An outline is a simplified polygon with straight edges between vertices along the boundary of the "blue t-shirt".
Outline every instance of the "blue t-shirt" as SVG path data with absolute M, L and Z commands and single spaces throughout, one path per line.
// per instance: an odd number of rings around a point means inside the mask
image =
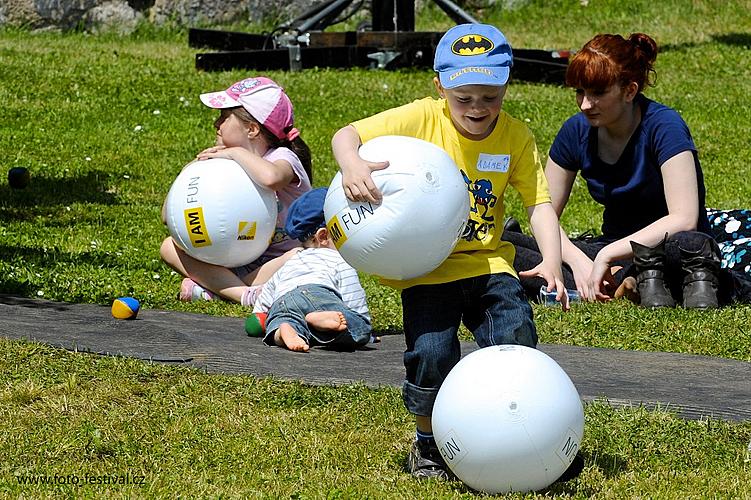
M 642 119 L 615 165 L 606 163 L 599 158 L 597 128 L 591 126 L 583 114 L 579 113 L 568 119 L 560 129 L 550 149 L 549 157 L 563 168 L 572 171 L 580 171 L 594 200 L 604 206 L 602 233 L 607 239 L 616 240 L 631 234 L 647 226 L 668 213 L 660 168 L 663 163 L 681 152 L 692 151 L 698 184 L 699 217 L 697 224 L 697 231 L 710 233 L 705 207 L 705 190 L 703 176 L 696 149 L 687 125 L 675 110 L 651 100 L 640 94 L 637 102 L 641 107 Z

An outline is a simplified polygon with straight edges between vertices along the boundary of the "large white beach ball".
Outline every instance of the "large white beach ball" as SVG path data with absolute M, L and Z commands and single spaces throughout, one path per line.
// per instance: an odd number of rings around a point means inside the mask
M 433 431 L 441 454 L 454 474 L 471 488 L 488 493 L 526 492 L 543 489 L 559 478 L 572 462 L 580 446 L 584 428 L 584 414 L 580 397 L 570 378 L 553 359 L 536 349 L 515 345 L 504 345 L 483 348 L 467 355 L 451 370 L 439 390 L 432 414 Z
M 360 147 L 359 156 L 372 162 L 389 161 L 390 165 L 385 169 L 372 172 L 372 179 L 383 195 L 381 204 L 348 201 L 343 189 L 341 173 L 336 174 L 329 187 L 324 207 L 327 226 L 341 255 L 355 269 L 390 279 L 406 280 L 423 275 L 435 269 L 448 257 L 459 239 L 469 215 L 469 196 L 466 185 L 457 166 L 445 151 L 432 143 L 411 137 L 397 136 L 381 136 L 368 141 Z
M 256 185 L 237 163 L 230 159 L 214 158 L 190 163 L 181 172 L 171 186 L 165 204 L 166 223 L 173 239 L 184 251 L 197 260 L 226 267 L 237 267 L 254 261 L 268 248 L 276 226 L 277 210 L 276 196 L 274 192 Z

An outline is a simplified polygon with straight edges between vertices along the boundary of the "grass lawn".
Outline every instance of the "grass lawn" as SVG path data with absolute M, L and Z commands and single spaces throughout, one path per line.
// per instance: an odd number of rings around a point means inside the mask
M 216 375 L 122 359 L 74 354 L 30 343 L 0 340 L 0 495 L 11 497 L 152 497 L 431 498 L 474 497 L 459 483 L 415 482 L 401 470 L 414 429 L 396 388 L 314 387 L 271 379 Z M 144 29 L 129 37 L 0 31 L 0 173 L 0 292 L 64 301 L 109 304 L 117 296 L 134 295 L 144 307 L 243 317 L 248 311 L 228 303 L 181 303 L 174 299 L 181 278 L 160 263 L 158 247 L 166 231 L 159 218 L 161 204 L 174 177 L 212 139 L 215 112 L 201 105 L 198 93 L 224 88 L 249 72 L 196 72 L 186 32 Z M 751 1 L 678 1 L 559 0 L 500 3 L 471 13 L 500 27 L 516 47 L 576 49 L 597 32 L 649 32 L 663 49 L 657 60 L 657 85 L 646 94 L 680 111 L 693 132 L 705 173 L 708 205 L 724 209 L 751 206 L 751 146 Z M 733 424 L 717 420 L 683 421 L 667 410 L 615 409 L 603 402 L 587 405 L 583 451 L 587 465 L 579 480 L 554 487 L 544 494 L 557 497 L 751 498 L 751 423 Z M 570 313 L 534 306 L 541 342 L 640 350 L 694 353 L 751 361 L 751 306 L 735 306 L 712 312 L 643 310 L 626 303 L 579 305 Z M 314 70 L 269 73 L 290 92 L 299 128 L 314 153 L 315 186 L 326 186 L 337 170 L 329 146 L 332 133 L 350 121 L 433 93 L 430 71 Z M 561 123 L 577 110 L 572 89 L 515 81 L 503 105 L 513 115 L 528 122 L 544 155 Z M 398 334 L 402 329 L 399 295 L 362 275 L 377 332 Z M 600 209 L 589 199 L 584 185 L 577 184 L 562 223 L 573 232 L 599 228 Z M 31 185 L 23 191 L 9 189 L 4 173 L 16 165 L 31 169 Z M 447 29 L 451 22 L 433 6 L 419 15 L 418 29 Z M 22 478 L 74 476 L 99 484 L 21 485 Z M 523 210 L 515 193 L 506 197 L 507 212 L 524 221 Z M 101 484 L 127 480 L 144 484 Z

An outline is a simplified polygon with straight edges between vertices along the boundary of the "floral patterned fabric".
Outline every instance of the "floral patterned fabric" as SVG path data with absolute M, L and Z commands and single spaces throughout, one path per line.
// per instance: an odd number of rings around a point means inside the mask
M 710 224 L 712 237 L 718 242 L 722 255 L 722 268 L 731 269 L 751 277 L 751 209 L 723 210 L 707 208 L 707 214 Z

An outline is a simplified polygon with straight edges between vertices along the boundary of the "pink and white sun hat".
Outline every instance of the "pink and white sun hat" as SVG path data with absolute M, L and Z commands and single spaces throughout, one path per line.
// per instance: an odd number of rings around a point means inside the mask
M 221 109 L 241 106 L 273 134 L 281 140 L 287 139 L 291 141 L 299 135 L 299 131 L 293 127 L 294 123 L 294 117 L 292 103 L 282 88 L 271 79 L 259 76 L 245 79 L 235 83 L 224 91 L 200 94 L 200 99 L 206 106 L 216 109 Z

